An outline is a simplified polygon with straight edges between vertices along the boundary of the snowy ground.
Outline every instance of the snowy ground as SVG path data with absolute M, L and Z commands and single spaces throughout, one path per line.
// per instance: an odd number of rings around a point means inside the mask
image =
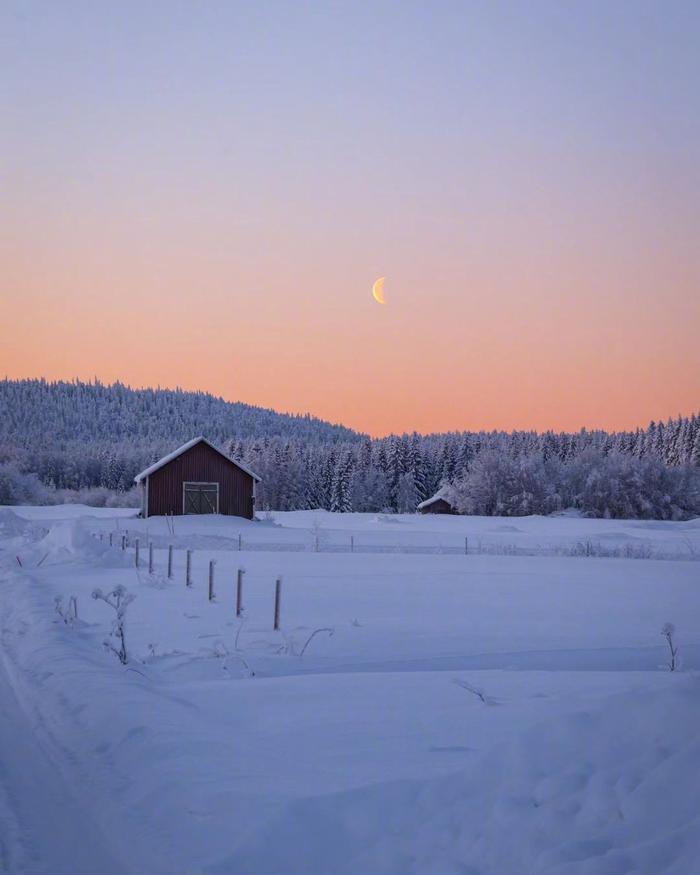
M 0 510 L 0 871 L 58 875 L 151 873 L 155 875 L 409 875 L 484 875 L 668 873 L 691 875 L 700 856 L 700 675 L 700 522 L 662 523 L 582 520 L 574 517 L 494 519 L 311 513 L 276 514 L 259 523 L 212 517 L 176 519 L 174 536 L 163 519 L 139 521 L 130 512 L 65 506 Z M 119 583 L 137 596 L 126 615 L 130 662 L 125 668 L 101 646 L 113 618 L 110 607 L 89 597 L 95 586 L 107 591 Z M 674 621 L 684 670 L 670 674 L 660 628 Z M 53 609 L 55 596 L 77 596 L 78 621 L 66 625 Z M 235 617 L 236 569 L 244 568 L 244 622 Z M 282 577 L 281 631 L 272 631 L 275 577 Z M 133 545 L 121 552 L 121 534 L 141 541 L 141 569 L 135 569 Z M 215 601 L 206 598 L 209 560 L 215 559 Z M 185 551 L 192 548 L 192 587 L 185 587 Z M 173 579 L 165 576 L 168 543 L 174 545 Z M 155 574 L 147 573 L 147 542 L 154 543 Z M 573 556 L 581 543 L 594 555 Z M 628 559 L 625 554 L 675 558 Z

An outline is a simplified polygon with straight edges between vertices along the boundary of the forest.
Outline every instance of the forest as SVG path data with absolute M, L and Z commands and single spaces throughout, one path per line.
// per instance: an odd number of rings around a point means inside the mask
M 0 380 L 0 504 L 41 503 L 80 501 L 94 505 L 138 505 L 138 497 L 132 487 L 135 474 L 191 437 L 202 434 L 234 458 L 242 460 L 263 478 L 258 490 L 258 510 L 324 509 L 339 512 L 414 512 L 418 503 L 442 488 L 461 513 L 510 516 L 551 513 L 571 508 L 589 516 L 652 519 L 684 519 L 700 514 L 700 415 L 681 416 L 624 433 L 585 429 L 575 433 L 519 431 L 470 431 L 428 435 L 404 434 L 375 439 L 313 417 L 293 415 L 224 400 L 205 393 L 163 389 L 132 389 L 121 384 L 104 385 L 99 382 L 49 382 L 42 380 Z

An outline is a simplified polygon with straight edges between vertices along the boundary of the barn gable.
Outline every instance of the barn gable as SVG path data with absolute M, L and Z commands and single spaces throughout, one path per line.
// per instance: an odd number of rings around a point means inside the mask
M 250 475 L 259 483 L 261 478 L 241 462 L 233 460 L 204 437 L 200 436 L 192 439 L 154 463 L 148 468 L 136 475 L 134 482 L 138 484 L 153 473 L 199 443 L 203 442 L 220 455 L 228 462 L 235 465 Z

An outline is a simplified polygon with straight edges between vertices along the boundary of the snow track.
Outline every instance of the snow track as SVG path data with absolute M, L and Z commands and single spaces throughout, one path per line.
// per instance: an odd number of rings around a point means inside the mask
M 79 786 L 66 779 L 53 756 L 39 740 L 36 722 L 24 709 L 11 680 L 12 670 L 6 655 L 3 635 L 0 645 L 0 752 L 0 824 L 0 871 L 26 875 L 128 875 L 133 871 L 112 852 L 106 839 L 92 819 L 90 811 L 92 803 L 87 795 L 79 796 Z

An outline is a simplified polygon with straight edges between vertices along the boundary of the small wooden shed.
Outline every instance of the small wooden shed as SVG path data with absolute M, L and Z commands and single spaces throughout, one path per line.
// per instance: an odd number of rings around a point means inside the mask
M 417 505 L 417 511 L 422 514 L 457 514 L 457 511 L 449 499 L 451 497 L 449 493 L 446 489 L 441 489 L 433 496 Z
M 261 478 L 239 461 L 234 461 L 205 438 L 200 436 L 191 440 L 153 464 L 135 477 L 135 482 L 142 487 L 142 516 L 197 514 L 219 514 L 240 516 L 250 519 L 254 518 L 255 488 Z

